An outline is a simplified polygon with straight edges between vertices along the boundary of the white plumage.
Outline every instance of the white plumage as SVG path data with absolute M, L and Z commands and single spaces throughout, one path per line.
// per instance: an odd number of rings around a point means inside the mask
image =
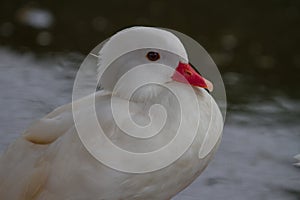
M 161 64 L 175 68 L 178 62 L 183 60 L 188 61 L 185 49 L 178 38 L 169 32 L 154 28 L 140 27 L 134 27 L 119 32 L 106 43 L 100 52 L 99 71 L 101 72 L 103 66 L 109 64 L 116 58 L 122 56 L 119 60 L 111 65 L 100 80 L 103 90 L 78 100 L 73 105 L 69 104 L 59 107 L 43 118 L 37 121 L 19 138 L 10 146 L 0 159 L 0 199 L 8 199 L 12 200 L 27 199 L 51 200 L 56 199 L 84 200 L 149 199 L 169 199 L 187 186 L 204 170 L 215 151 L 220 141 L 223 124 L 222 116 L 217 105 L 208 92 L 201 88 L 194 87 L 191 91 L 188 84 L 172 81 L 171 74 L 167 71 L 157 72 L 150 61 L 146 61 L 145 53 L 150 50 L 158 51 L 161 56 Z M 83 116 L 80 123 L 84 123 L 90 120 L 90 111 L 93 107 L 89 102 L 95 96 L 96 112 L 103 130 L 114 143 L 131 151 L 146 152 L 165 145 L 175 132 L 177 127 L 176 123 L 181 117 L 187 123 L 194 123 L 200 114 L 199 127 L 194 141 L 185 153 L 177 160 L 170 165 L 162 169 L 147 173 L 127 173 L 115 170 L 96 160 L 85 147 L 81 141 L 74 125 L 73 113 Z M 120 102 L 129 100 L 131 118 L 139 124 L 149 124 L 149 109 L 152 105 L 157 104 L 163 105 L 168 115 L 166 125 L 152 141 L 141 143 L 134 142 L 118 128 L 111 114 L 110 103 L 111 97 Z M 130 99 L 128 95 L 128 89 L 131 83 L 119 85 L 116 90 L 112 91 L 118 79 L 131 68 L 142 63 L 146 63 L 146 67 L 135 73 L 131 80 L 138 82 L 149 77 L 162 85 L 152 85 L 139 88 Z M 200 113 L 195 111 L 183 116 L 176 107 L 178 103 L 172 94 L 161 86 L 165 86 L 175 90 L 186 99 L 193 98 L 195 94 Z M 194 110 L 190 102 L 180 102 L 189 109 Z M 192 130 L 188 126 L 186 132 L 187 138 Z M 94 131 L 91 127 L 87 132 Z M 110 156 L 109 152 L 105 152 Z
M 298 162 L 294 163 L 295 166 L 300 167 L 300 154 L 295 155 L 294 157 L 297 161 Z

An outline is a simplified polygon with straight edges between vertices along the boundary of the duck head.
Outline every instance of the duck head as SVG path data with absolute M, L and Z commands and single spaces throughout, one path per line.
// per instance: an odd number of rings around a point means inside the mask
M 102 88 L 109 91 L 113 91 L 117 83 L 123 76 L 127 76 L 126 81 L 118 86 L 120 86 L 117 92 L 120 96 L 126 96 L 128 93 L 125 88 L 131 88 L 138 83 L 142 83 L 146 80 L 151 83 L 164 84 L 171 81 L 179 82 L 184 84 L 188 84 L 192 86 L 206 89 L 210 91 L 212 90 L 212 84 L 198 73 L 189 62 L 188 56 L 184 46 L 178 37 L 168 31 L 157 28 L 149 27 L 131 27 L 118 32 L 109 39 L 104 45 L 99 54 L 98 66 L 99 82 Z M 145 88 L 145 91 L 152 93 L 158 92 L 155 89 L 157 85 L 149 85 Z M 168 67 L 173 70 L 164 70 L 163 66 Z M 148 94 L 148 95 L 152 96 L 155 94 Z M 138 70 L 133 70 L 135 68 Z

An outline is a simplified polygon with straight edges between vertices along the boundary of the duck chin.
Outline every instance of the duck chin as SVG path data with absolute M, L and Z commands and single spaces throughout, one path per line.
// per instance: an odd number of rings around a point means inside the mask
M 165 89 L 162 85 L 156 84 L 146 84 L 148 85 L 144 85 L 136 89 L 133 93 L 129 91 L 122 89 L 113 94 L 114 95 L 127 100 L 139 103 L 143 103 L 147 102 L 150 103 L 150 102 L 154 103 L 158 101 L 157 97 L 158 97 L 161 92 Z

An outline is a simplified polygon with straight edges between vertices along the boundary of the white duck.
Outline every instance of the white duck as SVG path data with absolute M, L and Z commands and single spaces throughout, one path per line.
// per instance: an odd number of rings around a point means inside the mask
M 185 48 L 177 37 L 170 32 L 156 28 L 142 27 L 134 27 L 120 31 L 109 39 L 99 53 L 99 72 L 106 65 L 118 58 L 103 75 L 100 80 L 103 90 L 99 91 L 94 94 L 78 100 L 73 104 L 68 104 L 60 107 L 36 122 L 15 142 L 10 146 L 0 159 L 0 199 L 18 200 L 22 199 L 69 200 L 83 200 L 150 199 L 169 199 L 189 185 L 207 166 L 219 143 L 223 125 L 222 116 L 216 103 L 205 89 L 212 89 L 211 83 L 199 75 L 188 63 L 188 58 Z M 98 119 L 106 135 L 117 145 L 129 151 L 145 153 L 166 145 L 176 132 L 179 120 L 186 124 L 185 129 L 186 138 L 191 137 L 195 123 L 199 123 L 193 142 L 179 158 L 165 167 L 157 170 L 147 170 L 143 173 L 126 172 L 114 169 L 96 159 L 103 144 L 96 145 L 93 152 L 85 146 L 81 140 L 83 136 L 79 134 L 72 115 L 84 116 L 79 119 L 79 123 L 85 123 L 90 121 L 90 112 L 93 106 L 89 103 L 95 97 L 95 106 Z M 130 113 L 134 121 L 144 125 L 149 123 L 149 109 L 152 105 L 159 104 L 163 105 L 168 116 L 165 126 L 160 130 L 160 134 L 154 136 L 147 142 L 141 141 L 134 141 L 132 137 L 125 134 L 115 123 L 110 108 L 110 101 L 111 97 L 121 104 L 124 100 L 130 103 Z M 136 90 L 132 97 L 128 96 L 131 85 L 130 79 L 135 83 L 149 78 L 161 85 L 151 84 Z M 176 91 L 178 95 L 182 95 L 185 102 L 180 102 L 190 113 L 180 113 L 180 109 L 176 109 L 178 102 L 172 93 L 163 87 Z M 131 74 L 129 79 L 123 81 L 128 84 L 116 84 L 118 79 L 132 68 L 140 64 L 144 64 L 142 68 Z M 158 74 L 156 64 L 172 67 L 174 72 L 161 70 Z M 94 139 L 87 133 L 95 131 L 93 127 L 89 127 L 86 131 L 86 142 Z M 120 168 L 128 166 L 129 161 L 119 159 Z M 115 158 L 119 155 L 108 152 L 104 149 L 106 156 Z M 194 108 L 195 104 L 188 101 L 196 96 L 196 102 L 199 109 Z M 185 142 L 185 138 L 176 145 L 179 150 Z M 127 119 L 120 119 L 122 124 L 127 124 Z M 158 160 L 146 160 L 150 165 Z M 176 152 L 168 152 L 170 156 Z M 157 124 L 153 123 L 154 129 Z M 200 121 L 196 121 L 200 116 Z M 187 81 L 181 78 L 185 77 Z

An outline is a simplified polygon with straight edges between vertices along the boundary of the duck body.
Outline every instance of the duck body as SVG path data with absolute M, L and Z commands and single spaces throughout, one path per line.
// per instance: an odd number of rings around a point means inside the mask
M 110 168 L 102 164 L 92 156 L 83 145 L 76 131 L 73 121 L 71 108 L 70 104 L 58 108 L 36 124 L 44 123 L 45 129 L 50 131 L 55 130 L 54 123 L 45 123 L 46 119 L 58 120 L 58 126 L 62 123 L 70 125 L 63 130 L 63 134 L 54 139 L 43 138 L 43 132 L 38 135 L 34 134 L 35 123 L 31 129 L 32 134 L 27 132 L 14 143 L 9 148 L 1 158 L 0 163 L 0 195 L 2 199 L 92 199 L 114 200 L 115 199 L 169 199 L 187 186 L 204 170 L 215 151 L 219 141 L 217 141 L 215 146 L 211 152 L 203 159 L 199 159 L 199 150 L 204 138 L 205 131 L 222 131 L 222 117 L 216 104 L 206 90 L 196 90 L 200 109 L 203 111 L 203 120 L 193 143 L 183 156 L 172 164 L 162 169 L 152 172 L 141 174 L 136 174 L 120 172 Z M 96 99 L 97 114 L 101 117 L 101 112 L 106 114 L 107 104 L 112 95 L 98 92 Z M 79 105 L 87 99 L 78 101 L 78 108 L 77 112 L 85 112 L 90 109 L 86 107 L 83 108 Z M 108 129 L 113 130 L 115 125 L 109 119 L 104 123 L 112 123 L 107 125 Z M 215 128 L 208 129 L 208 120 L 212 118 L 214 124 L 210 126 Z M 143 110 L 145 105 L 136 103 L 139 111 Z M 146 110 L 140 113 L 141 117 L 146 116 Z M 199 113 L 191 113 L 190 120 L 193 116 Z M 185 86 L 176 82 L 176 86 Z M 62 117 L 69 122 L 61 121 Z M 165 96 L 163 99 L 167 100 L 169 97 Z M 208 112 L 212 109 L 214 112 Z M 115 140 L 119 139 L 115 136 Z

